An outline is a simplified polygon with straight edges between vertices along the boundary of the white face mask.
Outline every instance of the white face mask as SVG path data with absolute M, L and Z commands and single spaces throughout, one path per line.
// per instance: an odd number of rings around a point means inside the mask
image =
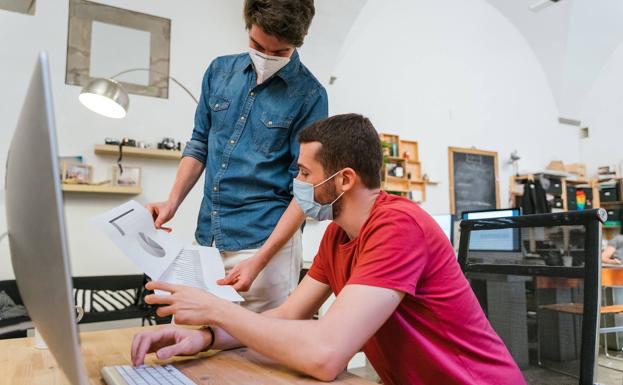
M 289 63 L 290 59 L 289 57 L 282 57 L 266 55 L 250 47 L 249 48 L 249 54 L 253 63 L 257 76 L 257 84 L 261 83 L 272 76 Z
M 333 205 L 337 200 L 341 198 L 344 193 L 343 191 L 336 199 L 329 203 L 325 204 L 318 203 L 315 199 L 314 191 L 316 187 L 319 187 L 336 176 L 342 170 L 340 170 L 325 180 L 315 185 L 295 179 L 293 181 L 293 194 L 299 206 L 306 215 L 319 221 L 329 220 L 333 220 Z

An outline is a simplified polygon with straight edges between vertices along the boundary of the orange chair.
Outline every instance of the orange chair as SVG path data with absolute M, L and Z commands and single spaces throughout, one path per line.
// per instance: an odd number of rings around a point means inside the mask
M 602 277 L 602 291 L 607 287 L 623 287 L 623 267 L 605 267 L 601 269 Z M 617 304 L 613 305 L 601 306 L 600 313 L 602 315 L 623 313 L 623 304 Z M 623 332 L 623 326 L 615 326 L 611 327 L 600 327 L 599 333 L 603 334 Z M 607 336 L 604 336 L 604 351 L 607 358 L 616 358 L 610 356 L 608 352 Z

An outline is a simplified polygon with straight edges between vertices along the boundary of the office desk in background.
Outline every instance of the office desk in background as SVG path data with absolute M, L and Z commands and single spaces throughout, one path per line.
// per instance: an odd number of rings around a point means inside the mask
M 318 384 L 322 383 L 277 364 L 249 349 L 243 348 L 214 354 L 204 353 L 201 359 L 178 357 L 173 360 L 178 368 L 197 384 L 217 384 L 221 385 L 248 384 Z M 20 338 L 0 341 L 0 384 L 22 385 L 43 384 L 67 384 L 67 380 L 53 358 L 49 350 L 39 350 L 34 348 L 34 338 Z M 125 365 L 130 364 L 130 347 L 133 336 L 144 328 L 138 328 L 115 329 L 81 333 L 81 345 L 84 359 L 91 384 L 105 385 L 100 373 L 102 366 Z M 347 385 L 370 385 L 375 383 L 363 379 L 352 374 L 345 372 L 340 374 L 332 384 Z M 146 359 L 146 364 L 156 364 L 155 356 L 151 353 Z

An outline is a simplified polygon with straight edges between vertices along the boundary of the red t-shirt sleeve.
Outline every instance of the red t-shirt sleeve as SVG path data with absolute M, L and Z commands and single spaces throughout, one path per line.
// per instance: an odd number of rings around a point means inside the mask
M 414 296 L 419 278 L 420 279 L 428 261 L 428 252 L 423 231 L 413 218 L 407 213 L 393 209 L 381 210 L 370 219 L 360 239 L 357 260 L 351 275 L 346 284 L 358 284 L 382 287 L 401 291 Z

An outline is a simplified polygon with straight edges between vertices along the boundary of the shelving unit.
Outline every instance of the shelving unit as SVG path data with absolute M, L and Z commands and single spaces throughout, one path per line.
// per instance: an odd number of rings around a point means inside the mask
M 177 160 L 181 159 L 182 153 L 181 151 L 160 149 L 149 149 L 125 146 L 123 148 L 123 157 L 138 157 L 156 159 L 173 160 Z M 98 144 L 93 147 L 96 155 L 105 155 L 118 156 L 119 152 L 119 147 L 116 145 L 104 145 Z
M 389 144 L 389 148 L 384 148 L 384 160 L 382 172 L 382 179 L 381 188 L 387 192 L 409 198 L 419 202 L 424 202 L 426 199 L 426 185 L 436 185 L 437 183 L 423 180 L 421 172 L 421 163 L 419 159 L 418 142 L 407 140 L 401 140 L 398 135 L 383 133 L 380 136 L 381 141 Z M 420 195 L 414 197 L 414 193 Z
M 602 227 L 604 239 L 608 240 L 613 238 L 617 235 L 621 233 L 621 229 L 623 218 L 623 200 L 623 192 L 620 186 L 623 182 L 622 178 L 613 178 L 616 182 L 616 189 L 619 195 L 616 201 L 602 201 L 600 206 L 606 210 L 608 214 L 608 218 Z M 599 191 L 601 192 L 601 187 L 597 184 Z M 601 193 L 599 195 L 601 198 Z
M 570 197 L 568 193 L 570 187 L 590 189 L 592 197 L 585 208 L 595 208 L 600 207 L 599 192 L 598 185 L 596 180 L 578 179 L 570 179 L 564 176 L 553 174 L 548 174 L 547 171 L 539 173 L 511 176 L 510 181 L 512 202 L 517 205 L 518 200 L 523 194 L 523 192 L 519 193 L 515 187 L 527 180 L 533 180 L 543 175 L 551 181 L 554 180 L 560 185 L 545 192 L 554 197 L 554 199 L 558 198 L 560 203 L 559 208 L 552 204 L 552 211 L 569 211 L 571 202 L 575 201 L 574 197 Z
M 61 184 L 62 192 L 89 193 L 112 194 L 116 194 L 137 195 L 142 192 L 141 187 L 137 186 L 132 186 L 128 187 L 124 186 L 100 185 L 72 184 Z
M 559 211 L 569 211 L 571 198 L 568 195 L 568 187 L 591 189 L 592 198 L 590 204 L 585 208 L 603 208 L 609 212 L 609 217 L 613 217 L 613 210 L 622 210 L 618 214 L 619 219 L 613 218 L 609 218 L 607 222 L 602 226 L 604 239 L 610 239 L 621 232 L 621 219 L 623 219 L 623 201 L 601 201 L 600 196 L 599 180 L 595 179 L 570 179 L 556 175 L 555 177 L 561 180 L 562 193 L 560 196 L 563 200 L 563 207 Z M 516 176 L 510 178 L 511 187 L 513 187 L 529 178 L 533 179 L 540 174 L 528 174 L 524 175 Z M 511 188 L 511 196 L 514 202 L 522 195 Z M 544 174 L 548 175 L 545 170 Z

